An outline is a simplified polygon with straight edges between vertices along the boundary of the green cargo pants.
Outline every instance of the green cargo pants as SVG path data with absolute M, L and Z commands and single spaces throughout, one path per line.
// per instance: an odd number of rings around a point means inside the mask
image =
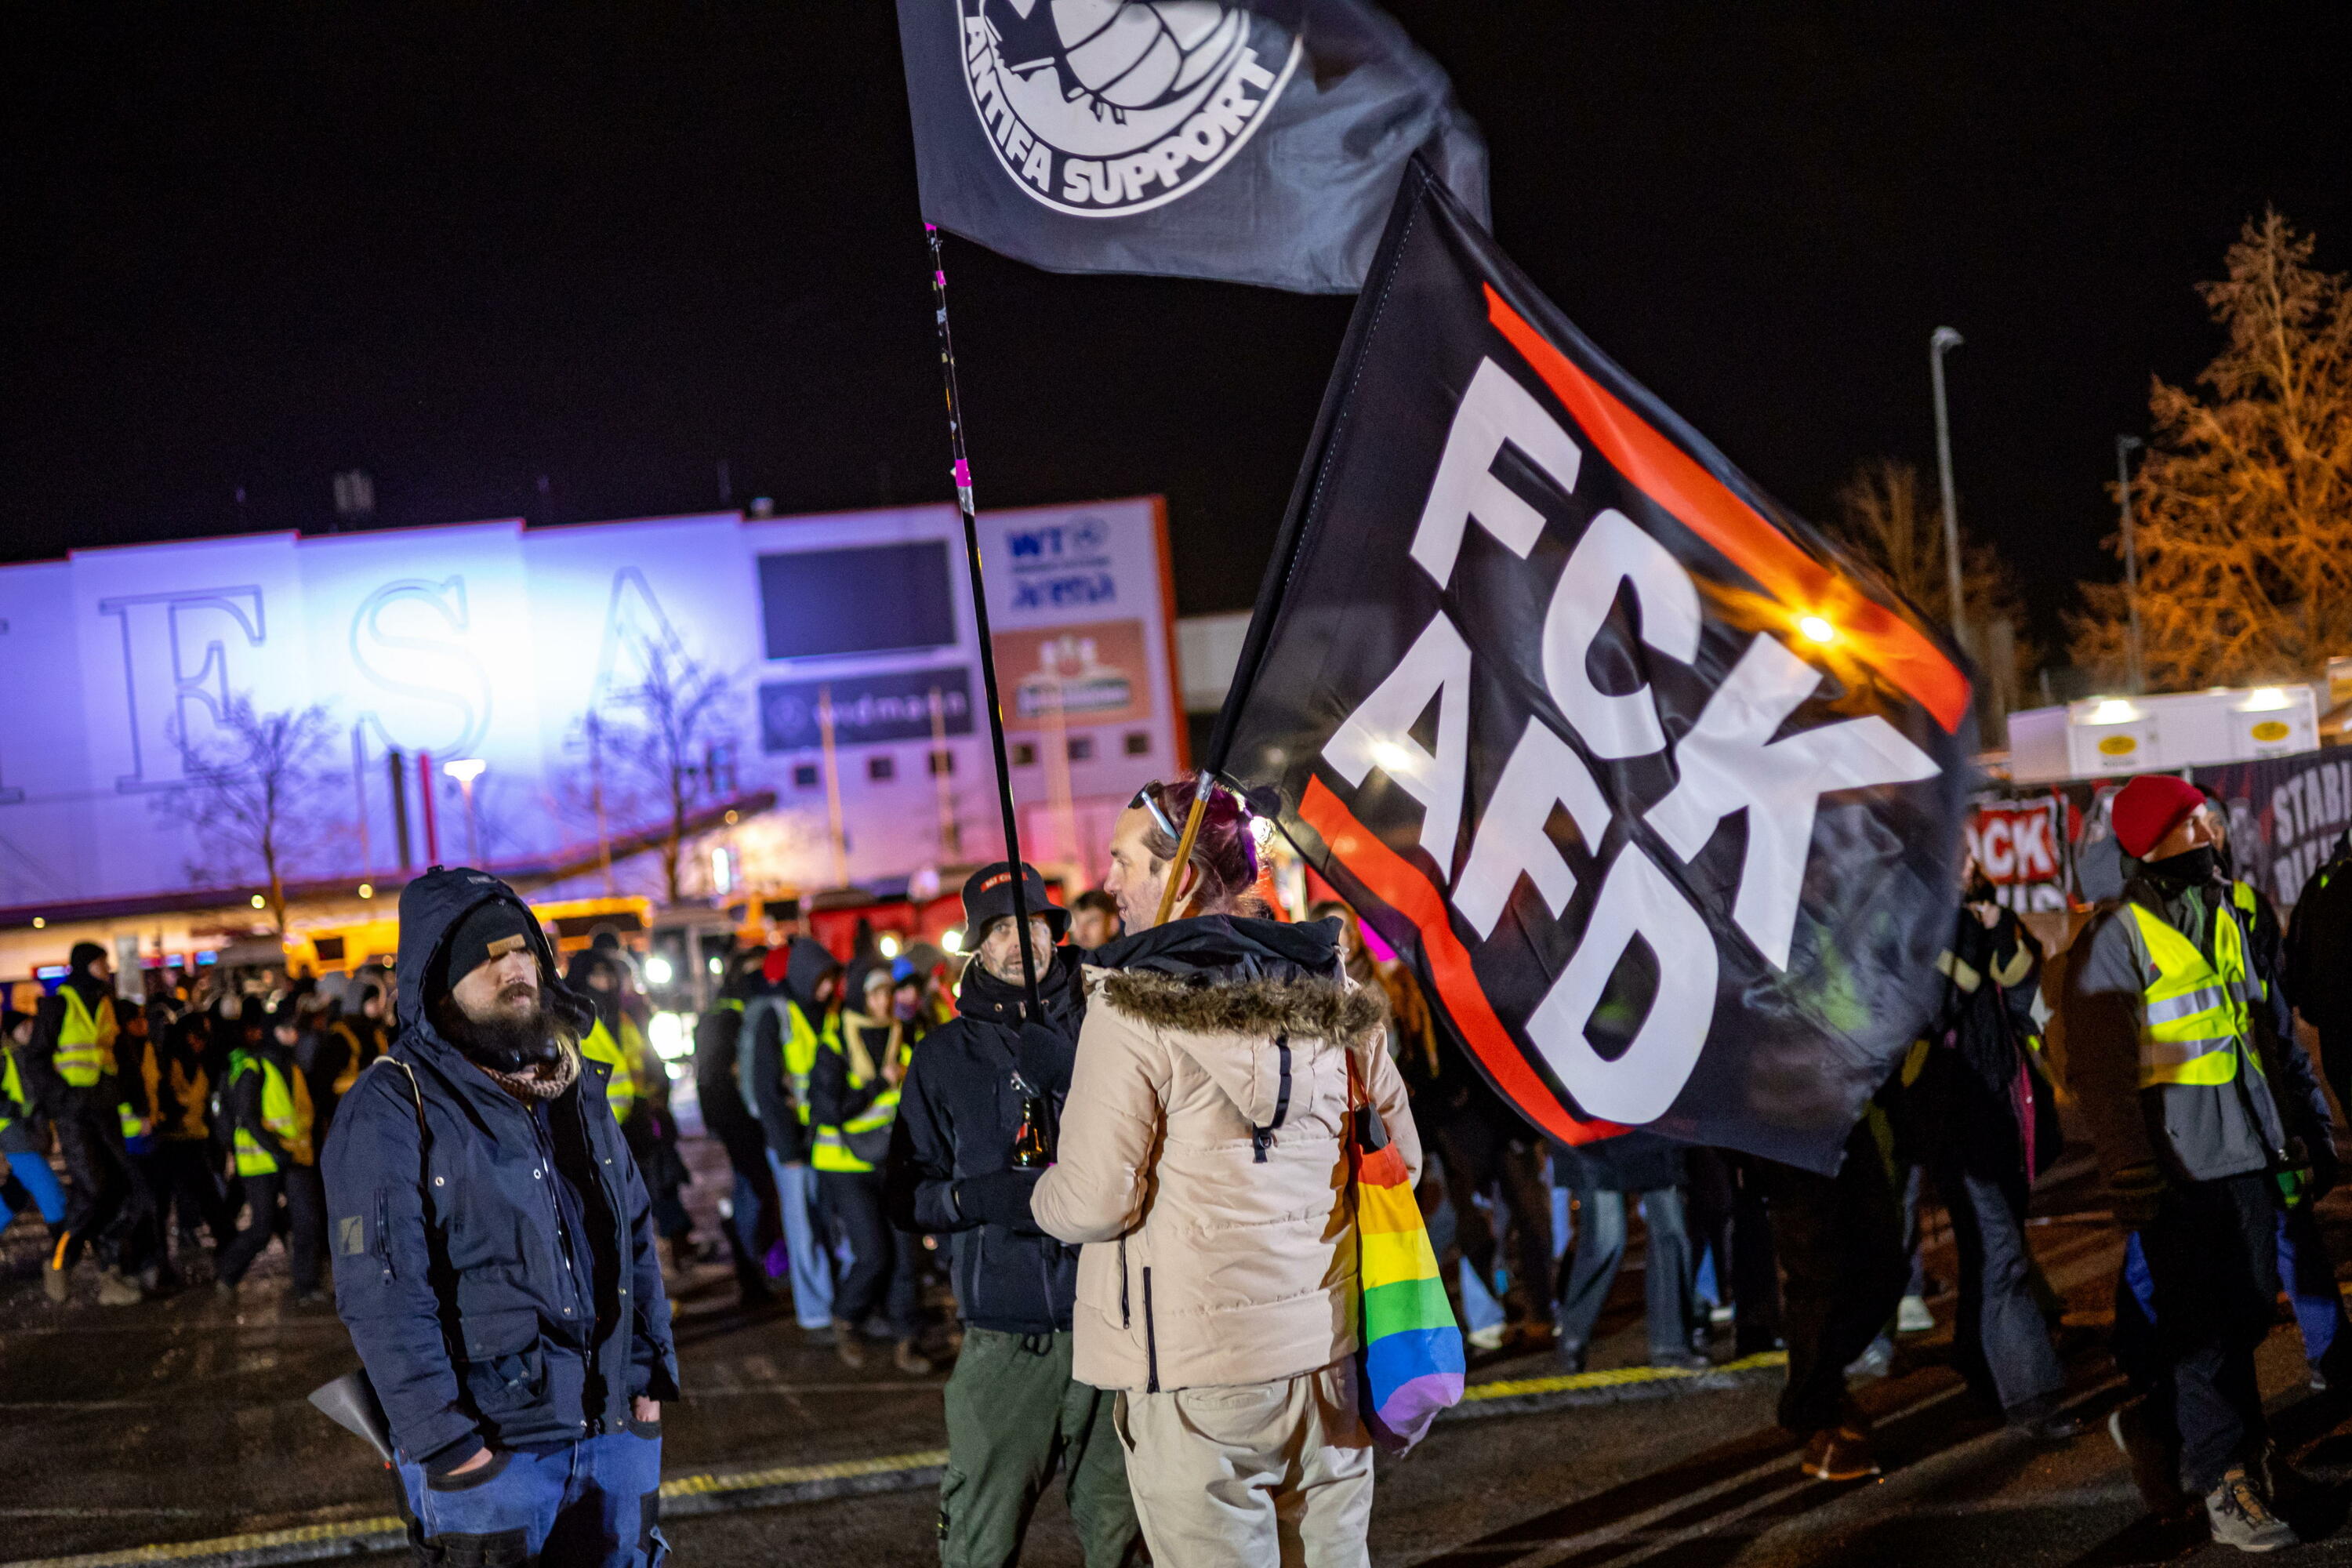
M 1058 1462 L 1065 1473 L 1066 1500 L 1089 1568 L 1127 1568 L 1142 1561 L 1139 1528 L 1129 1488 L 1123 1450 L 1112 1424 L 1113 1395 L 1072 1380 L 1072 1335 L 1067 1331 L 1028 1337 L 969 1327 L 944 1398 L 950 1458 L 941 1483 L 939 1521 L 942 1568 L 1010 1568 L 1018 1562 L 1028 1524 Z

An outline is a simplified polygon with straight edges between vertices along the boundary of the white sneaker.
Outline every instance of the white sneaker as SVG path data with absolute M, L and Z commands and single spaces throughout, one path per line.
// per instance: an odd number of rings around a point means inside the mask
M 1901 1299 L 1896 1316 L 1896 1330 L 1904 1334 L 1933 1331 L 1937 1325 L 1934 1316 L 1922 1297 L 1916 1295 L 1906 1295 Z
M 1475 1350 L 1488 1352 L 1500 1350 L 1505 1342 L 1507 1327 L 1507 1323 L 1496 1323 L 1486 1327 L 1469 1331 L 1465 1337 L 1468 1345 Z

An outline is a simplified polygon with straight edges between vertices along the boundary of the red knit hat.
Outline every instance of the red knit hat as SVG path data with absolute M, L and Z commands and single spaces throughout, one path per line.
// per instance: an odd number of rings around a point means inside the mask
M 2179 824 L 2206 803 L 2206 797 L 2191 784 L 2170 774 L 2152 773 L 2135 776 L 2114 798 L 2110 815 L 2117 842 L 2126 854 L 2142 860 Z
M 764 979 L 771 985 L 781 984 L 786 973 L 790 957 L 790 942 L 781 942 L 768 951 L 762 962 L 761 972 Z

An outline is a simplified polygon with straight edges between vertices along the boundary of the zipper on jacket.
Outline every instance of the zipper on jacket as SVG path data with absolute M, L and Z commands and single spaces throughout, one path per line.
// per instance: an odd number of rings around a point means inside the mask
M 1255 1126 L 1252 1131 L 1253 1163 L 1265 1163 L 1276 1130 L 1282 1126 L 1286 1119 L 1292 1090 L 1292 1053 L 1287 1042 L 1287 1035 L 1277 1036 L 1275 1043 L 1278 1057 L 1278 1079 L 1276 1101 L 1272 1120 L 1264 1126 Z
M 1152 1302 L 1151 1270 L 1149 1265 L 1142 1269 L 1143 1307 L 1147 1345 L 1148 1382 L 1146 1393 L 1160 1392 L 1157 1368 L 1156 1338 Z
M 1118 1243 L 1118 1256 L 1121 1277 L 1120 1305 L 1122 1329 L 1131 1328 L 1131 1319 L 1129 1300 L 1129 1278 L 1127 1257 L 1127 1241 L 1125 1237 L 1120 1237 Z

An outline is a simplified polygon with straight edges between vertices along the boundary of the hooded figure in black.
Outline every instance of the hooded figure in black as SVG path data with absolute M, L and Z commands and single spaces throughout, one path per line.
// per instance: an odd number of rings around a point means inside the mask
M 387 1415 L 411 1513 L 429 1555 L 437 1538 L 472 1537 L 483 1561 L 646 1565 L 663 1550 L 656 1525 L 661 1401 L 677 1397 L 677 1366 L 647 1194 L 604 1098 L 604 1065 L 583 1062 L 578 1046 L 590 1009 L 557 980 L 553 954 L 536 918 L 505 883 L 479 870 L 436 868 L 409 885 L 401 898 L 400 1034 L 344 1098 L 324 1153 L 337 1306 Z
M 734 1217 L 724 1228 L 744 1305 L 764 1302 L 770 1295 L 762 1259 L 782 1233 L 776 1216 L 775 1184 L 767 1161 L 762 1129 L 742 1093 L 739 1067 L 747 1006 L 763 985 L 761 970 L 768 950 L 757 948 L 734 955 L 717 1001 L 697 1021 L 693 1068 L 704 1126 L 725 1148 L 734 1179 Z
M 811 1079 L 822 1041 L 836 1028 L 832 1011 L 843 969 L 827 949 L 812 938 L 798 935 L 766 955 L 761 973 L 767 985 L 747 1000 L 739 1044 L 740 1079 L 747 1104 L 761 1125 L 777 1204 L 774 1212 L 789 1268 L 795 1321 L 814 1343 L 834 1342 L 832 1319 L 835 1288 L 831 1218 L 821 1210 L 812 1161 L 815 1131 L 811 1108 Z
M 71 949 L 68 977 L 37 1009 L 31 1038 L 19 1055 L 20 1076 L 29 1102 L 51 1120 L 66 1167 L 68 1196 L 63 1231 L 50 1253 L 44 1273 L 44 1289 L 54 1303 L 68 1300 L 70 1272 L 86 1245 L 95 1247 L 100 1269 L 99 1299 L 103 1305 L 134 1304 L 144 1295 L 128 1270 L 140 1261 L 129 1255 L 152 1207 L 145 1185 L 124 1147 L 124 1112 L 143 1121 L 143 1087 L 126 1083 L 117 1073 L 114 1048 L 120 1032 L 108 956 L 96 943 L 81 942 Z

